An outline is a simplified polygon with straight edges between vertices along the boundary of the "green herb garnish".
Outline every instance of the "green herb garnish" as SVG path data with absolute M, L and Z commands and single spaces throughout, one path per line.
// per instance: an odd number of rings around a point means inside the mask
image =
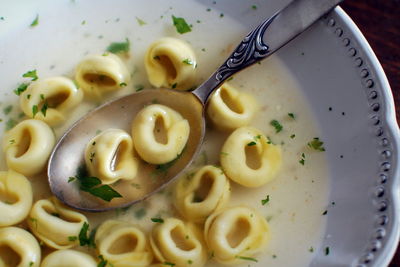
M 191 30 L 190 26 L 186 23 L 185 19 L 180 17 L 176 17 L 172 15 L 172 18 L 173 24 L 175 27 L 178 33 L 183 34 L 191 31 Z
M 293 134 L 289 137 L 292 139 L 294 139 L 296 135 L 294 134 Z
M 184 64 L 190 65 L 194 65 L 194 63 L 191 59 L 187 58 L 182 61 Z
M 73 182 L 76 180 L 76 177 L 70 177 L 69 176 L 68 183 Z
M 120 53 L 125 52 L 125 53 L 129 52 L 130 48 L 130 42 L 128 38 L 127 37 L 125 42 L 115 42 L 111 43 L 107 48 L 106 51 L 113 53 Z
M 100 255 L 97 257 L 101 260 L 100 261 L 97 266 L 98 267 L 106 267 L 108 263 L 108 261 L 104 259 L 105 258 L 101 255 Z
M 305 155 L 306 154 L 302 153 L 301 158 L 299 161 L 300 164 L 303 165 L 305 164 Z
M 38 79 L 37 71 L 35 68 L 34 70 L 28 71 L 22 75 L 22 77 L 27 78 L 32 78 L 32 81 L 34 81 Z
M 322 214 L 322 215 L 326 215 L 328 212 L 326 209 Z
M 270 200 L 270 196 L 268 195 L 267 194 L 266 198 L 261 200 L 261 204 L 264 205 L 266 205 Z
M 118 85 L 121 87 L 126 87 L 128 85 L 124 82 L 123 82 Z
M 278 133 L 282 131 L 283 127 L 277 120 L 273 120 L 270 122 L 270 126 L 271 124 L 275 129 L 276 133 Z
M 14 127 L 17 123 L 18 122 L 14 119 L 10 118 L 6 123 L 6 130 L 9 130 Z
M 38 106 L 37 105 L 33 105 L 32 108 L 32 114 L 34 118 L 35 116 L 38 112 Z
M 309 248 L 309 252 L 312 252 L 310 253 L 314 252 L 314 248 L 312 247 L 311 247 Z
M 90 233 L 88 236 L 89 224 L 86 222 L 85 221 L 80 231 L 78 236 L 79 240 L 80 246 L 85 246 L 87 245 L 89 247 L 96 248 L 96 246 L 94 240 L 95 232 L 94 230 L 90 232 Z
M 69 241 L 73 241 L 72 242 L 77 240 L 79 238 L 76 236 L 69 236 L 68 239 Z
M 314 139 L 308 143 L 307 144 L 309 147 L 315 150 L 320 151 L 325 151 L 325 148 L 323 146 L 324 142 L 320 141 L 321 140 L 317 137 L 314 137 L 316 138 L 312 138 Z
M 157 223 L 164 223 L 164 220 L 161 218 L 151 218 L 151 221 Z
M 30 25 L 30 27 L 34 27 L 38 25 L 39 23 L 39 15 L 37 14 L 35 18 Z
M 164 262 L 163 265 L 170 266 L 172 267 L 176 265 L 176 264 L 169 262 Z
M 142 26 L 147 24 L 145 21 L 137 17 L 136 16 L 136 20 L 139 25 Z
M 295 119 L 295 117 L 294 113 L 288 113 L 288 116 L 293 119 Z
M 144 86 L 140 84 L 136 85 L 135 86 L 135 91 L 138 92 L 143 90 L 144 88 Z
M 248 143 L 247 146 L 252 146 L 256 145 L 256 142 L 252 141 Z
M 29 85 L 28 83 L 23 83 L 19 85 L 17 89 L 14 90 L 14 93 L 19 96 L 22 93 L 26 90 Z
M 255 5 L 253 5 L 251 6 L 253 10 L 257 10 L 257 6 Z
M 45 118 L 47 111 L 48 107 L 48 103 L 46 102 L 45 102 L 42 107 L 41 110 L 42 113 Z
M 3 109 L 4 114 L 6 115 L 10 113 L 12 111 L 13 107 L 14 106 L 10 105 L 6 107 Z
M 330 251 L 330 249 L 331 248 L 327 247 L 325 249 L 325 255 L 329 255 Z

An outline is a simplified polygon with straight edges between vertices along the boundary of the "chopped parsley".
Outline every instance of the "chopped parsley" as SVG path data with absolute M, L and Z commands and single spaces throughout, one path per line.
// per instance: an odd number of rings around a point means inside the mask
M 266 205 L 270 200 L 270 196 L 268 195 L 267 194 L 266 198 L 261 200 L 261 204 L 264 205 Z
M 175 84 L 172 84 L 172 89 L 175 89 L 177 87 L 177 83 L 173 83 Z
M 106 49 L 106 51 L 113 53 L 120 53 L 125 52 L 125 53 L 129 52 L 130 48 L 130 42 L 128 38 L 127 37 L 125 42 L 114 42 L 109 45 Z
M 252 5 L 251 7 L 253 10 L 257 10 L 257 6 L 256 5 Z
M 34 264 L 34 262 L 32 261 L 29 262 L 29 267 L 33 266 Z
M 27 78 L 31 78 L 32 81 L 34 81 L 38 79 L 37 70 L 36 69 L 28 71 L 22 75 L 22 77 Z
M 300 164 L 303 165 L 305 164 L 305 155 L 306 154 L 302 153 L 301 158 L 299 161 Z
M 14 106 L 10 105 L 6 107 L 3 109 L 4 114 L 7 115 L 12 111 L 13 107 Z
M 177 157 L 173 160 L 169 162 L 162 164 L 156 165 L 155 169 L 153 173 L 154 175 L 165 174 L 166 174 L 169 169 L 178 161 L 183 153 L 183 150 L 180 155 L 179 153 L 177 156 Z
M 157 223 L 164 223 L 164 220 L 161 218 L 151 218 L 151 221 Z
M 326 215 L 328 212 L 326 209 L 322 214 L 322 215 Z
M 314 139 L 308 143 L 307 144 L 309 147 L 313 149 L 319 151 L 323 151 L 321 152 L 325 151 L 325 148 L 323 146 L 324 142 L 320 141 L 321 140 L 317 137 L 314 137 L 316 138 L 312 138 Z
M 176 265 L 176 264 L 169 262 L 164 262 L 163 265 L 170 266 L 172 267 Z
M 123 82 L 118 85 L 121 87 L 126 87 L 128 85 L 124 82 Z
M 309 252 L 312 252 L 310 253 L 314 252 L 314 248 L 312 246 L 309 248 Z
M 30 27 L 34 27 L 38 25 L 39 23 L 39 15 L 37 14 L 35 18 L 30 25 Z
M 195 62 L 188 58 L 184 59 L 182 62 L 185 64 L 190 65 L 194 65 L 195 63 Z
M 220 154 L 222 156 L 228 156 L 229 154 L 229 153 L 221 151 Z
M 22 93 L 26 90 L 29 85 L 28 83 L 23 83 L 19 85 L 17 89 L 14 90 L 14 93 L 19 96 Z
M 9 139 L 9 144 L 15 144 L 15 139 L 11 139 L 10 141 Z
M 33 105 L 32 108 L 32 116 L 35 117 L 35 116 L 38 112 L 38 106 L 37 105 Z
M 6 123 L 6 130 L 9 130 L 14 127 L 17 123 L 18 122 L 14 119 L 10 118 Z
M 276 120 L 272 120 L 270 123 L 270 125 L 274 127 L 276 132 L 277 133 L 281 132 L 283 128 L 283 126 Z
M 100 261 L 97 266 L 98 267 L 106 267 L 108 263 L 108 261 L 104 259 L 105 258 L 101 255 L 100 255 L 97 257 L 101 260 Z
M 75 241 L 79 238 L 76 236 L 68 236 L 68 240 L 71 241 Z
M 294 134 L 293 134 L 289 137 L 292 139 L 294 139 L 296 135 Z
M 118 192 L 108 185 L 106 185 L 102 184 L 100 179 L 96 177 L 92 177 L 88 176 L 87 171 L 84 165 L 79 167 L 76 176 L 74 177 L 80 181 L 80 190 L 87 192 L 96 197 L 100 198 L 105 201 L 109 202 L 110 201 L 114 198 L 119 198 L 123 197 Z
M 140 84 L 136 85 L 135 86 L 135 91 L 138 92 L 143 90 L 144 88 L 144 86 Z
M 47 111 L 48 107 L 48 103 L 46 102 L 42 105 L 41 112 L 45 118 Z
M 325 255 L 329 255 L 330 251 L 330 249 L 331 248 L 327 247 L 325 249 Z
M 147 24 L 145 21 L 137 17 L 136 16 L 136 20 L 139 25 L 142 26 Z
M 80 246 L 86 246 L 94 248 L 96 247 L 94 239 L 95 233 L 95 231 L 94 230 L 89 233 L 91 234 L 88 234 L 89 226 L 90 225 L 86 222 L 85 221 L 78 235 L 79 241 Z
M 293 119 L 295 119 L 295 117 L 294 113 L 288 113 L 288 116 Z
M 68 183 L 73 182 L 76 180 L 76 177 L 70 177 L 69 176 Z
M 184 18 L 178 17 L 176 17 L 172 15 L 172 18 L 173 24 L 175 27 L 178 33 L 183 34 L 189 32 L 191 32 L 191 28 L 190 27 L 187 23 Z
M 247 146 L 252 146 L 256 145 L 256 142 L 252 141 L 248 143 Z
M 236 258 L 249 261 L 258 262 L 258 260 L 252 257 L 238 256 L 236 256 Z

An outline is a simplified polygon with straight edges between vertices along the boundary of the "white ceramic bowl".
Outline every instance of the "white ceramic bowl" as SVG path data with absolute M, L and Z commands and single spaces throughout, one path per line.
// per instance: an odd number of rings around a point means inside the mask
M 316 253 L 310 266 L 373 266 L 378 267 L 387 265 L 394 253 L 399 237 L 399 131 L 396 123 L 393 100 L 388 82 L 380 65 L 369 45 L 356 26 L 340 7 L 335 9 L 275 55 L 285 64 L 298 82 L 315 116 L 327 148 L 326 154 L 329 162 L 330 189 L 329 202 L 335 202 L 335 206 L 329 209 L 327 225 L 322 243 L 317 247 L 330 249 L 329 258 L 321 248 Z M 288 0 L 248 1 L 219 0 L 215 1 L 186 0 L 164 1 L 159 0 L 145 1 L 68 0 L 60 1 L 10 1 L 1 2 L 0 15 L 4 17 L 0 22 L 0 94 L 3 103 L 16 103 L 12 90 L 20 79 L 20 74 L 29 69 L 38 68 L 43 75 L 71 73 L 73 64 L 89 52 L 101 50 L 110 42 L 132 34 L 130 27 L 134 28 L 136 38 L 132 42 L 149 39 L 154 35 L 174 35 L 170 28 L 152 27 L 171 14 L 170 10 L 193 21 L 206 19 L 202 31 L 213 31 L 214 37 L 223 38 L 228 43 L 236 43 L 242 38 L 233 34 L 229 29 L 218 28 L 219 15 L 235 22 L 235 27 L 240 27 L 244 34 L 264 18 L 269 16 L 289 2 Z M 151 29 L 137 27 L 136 18 L 144 19 Z M 28 27 L 38 13 L 40 27 L 33 28 Z M 205 78 L 220 62 L 214 64 L 200 74 Z M 145 50 L 140 48 L 134 53 L 141 61 Z M 214 41 L 210 38 L 199 40 L 199 46 Z M 204 6 L 200 10 L 192 8 L 192 4 Z M 252 5 L 256 6 L 256 12 L 251 12 Z

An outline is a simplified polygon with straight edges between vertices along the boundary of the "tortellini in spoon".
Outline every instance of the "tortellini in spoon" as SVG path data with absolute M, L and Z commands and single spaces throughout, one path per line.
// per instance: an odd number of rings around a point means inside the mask
M 98 254 L 103 256 L 108 261 L 116 267 L 146 267 L 152 262 L 153 256 L 149 243 L 149 241 L 144 232 L 135 225 L 125 222 L 113 220 L 107 220 L 98 229 L 96 233 L 95 240 L 96 241 Z
M 182 152 L 188 140 L 190 131 L 189 122 L 185 119 L 176 111 L 164 105 L 156 104 L 152 104 L 142 109 L 135 118 L 132 124 L 132 135 L 135 148 L 137 152 L 144 161 L 154 164 L 163 164 L 171 161 L 178 157 Z
M 73 81 L 64 77 L 52 77 L 45 79 L 39 79 L 38 81 L 31 83 L 28 87 L 20 96 L 20 106 L 24 113 L 29 117 L 41 120 L 52 126 L 60 124 L 65 120 L 65 116 L 68 111 L 78 105 L 83 100 L 83 92 L 77 88 Z
M 282 153 L 280 147 L 271 143 L 260 130 L 252 127 L 243 127 L 237 129 L 228 137 L 223 146 L 220 158 L 221 165 L 226 175 L 231 179 L 237 183 L 247 187 L 258 187 L 267 183 L 273 179 L 280 168 L 282 160 Z
M 135 156 L 132 139 L 129 134 L 122 130 L 118 129 L 108 129 L 94 137 L 87 145 L 85 151 L 85 162 L 90 174 L 101 179 L 103 184 L 110 184 L 122 179 L 129 180 L 135 178 L 138 168 L 138 160 Z
M 202 222 L 213 212 L 225 206 L 225 205 L 229 199 L 231 189 L 229 181 L 226 177 L 221 169 L 211 165 L 207 165 L 202 167 L 193 174 L 193 177 L 188 178 L 183 176 L 178 182 L 175 188 L 174 203 L 180 213 L 189 220 L 196 222 Z
M 33 206 L 28 218 L 27 222 L 32 233 L 50 247 L 57 249 L 65 249 L 70 248 L 78 244 L 77 238 L 84 223 L 88 221 L 84 215 L 66 206 L 53 196 L 49 199 L 43 199 L 36 202 Z
M 82 60 L 77 67 L 75 78 L 80 88 L 84 89 L 85 95 L 98 100 L 104 93 L 106 93 L 117 90 L 122 87 L 126 86 L 130 80 L 130 75 L 127 68 L 122 60 L 116 55 L 110 53 L 106 53 L 102 55 L 91 55 Z
M 254 97 L 244 92 L 240 92 L 230 85 L 225 83 L 219 88 L 218 88 L 212 96 L 207 107 L 207 113 L 209 118 L 218 129 L 223 130 L 233 130 L 242 126 L 246 126 L 250 123 L 258 108 L 258 104 Z
M 164 220 L 165 221 L 154 227 L 151 234 L 150 243 L 156 257 L 159 262 L 169 262 L 174 264 L 178 267 L 200 267 L 204 265 L 207 259 L 206 249 L 203 242 L 204 242 L 199 229 L 193 223 L 186 223 L 181 220 L 174 218 L 169 218 Z
M 26 177 L 16 172 L 10 170 L 6 172 L 0 172 L 0 226 L 8 226 L 16 224 L 20 222 L 25 219 L 29 212 L 32 206 L 33 194 L 31 185 L 29 181 Z
M 36 174 L 42 171 L 46 164 L 55 143 L 55 137 L 53 131 L 47 124 L 42 121 L 33 119 L 27 119 L 29 120 L 22 121 L 4 135 L 3 140 L 3 149 L 8 167 L 24 175 L 28 176 Z
M 145 58 L 145 66 L 149 81 L 153 86 L 157 87 L 174 88 L 172 89 L 186 90 L 193 86 L 197 65 L 195 55 L 188 43 L 178 39 L 169 37 L 165 37 L 158 40 L 152 44 L 151 44 L 146 53 Z
M 31 233 L 27 231 L 17 227 L 5 227 L 0 229 L 0 266 L 33 267 L 39 267 L 41 258 L 41 250 L 38 242 Z
M 214 252 L 214 259 L 225 264 L 236 264 L 246 257 L 252 257 L 257 253 L 264 249 L 269 239 L 269 227 L 267 221 L 253 209 L 238 206 L 215 213 L 206 219 L 204 230 L 205 239 L 210 250 Z

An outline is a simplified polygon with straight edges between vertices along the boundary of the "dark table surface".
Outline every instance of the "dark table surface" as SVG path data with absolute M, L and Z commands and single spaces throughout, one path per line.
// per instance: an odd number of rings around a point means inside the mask
M 396 107 L 396 114 L 398 123 L 400 123 L 400 0 L 346 0 L 340 5 L 350 16 L 360 29 L 368 41 L 378 58 L 383 67 L 390 84 L 394 98 Z M 398 248 L 392 261 L 389 267 L 400 267 L 400 248 Z

